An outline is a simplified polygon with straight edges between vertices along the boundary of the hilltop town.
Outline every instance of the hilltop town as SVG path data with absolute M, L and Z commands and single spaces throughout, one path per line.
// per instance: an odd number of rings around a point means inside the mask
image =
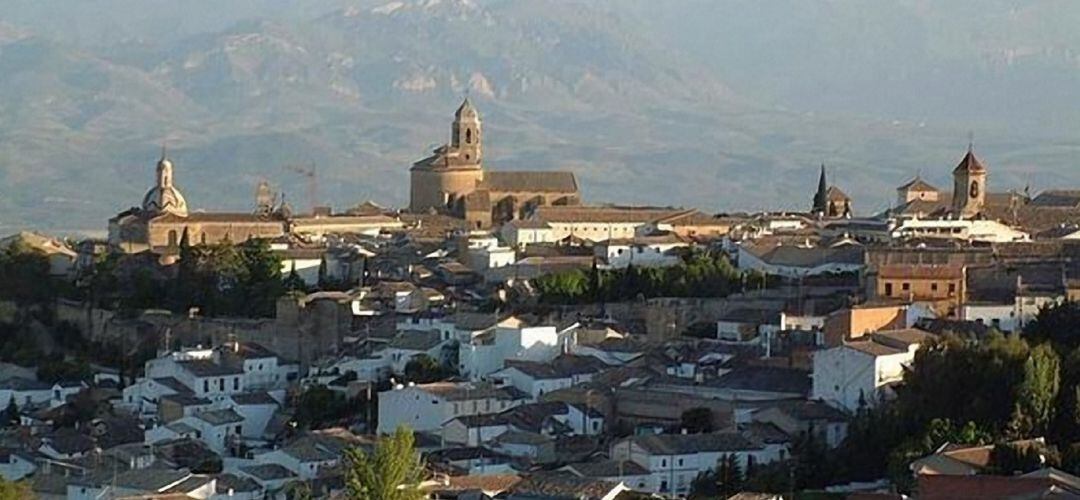
M 1080 487 L 1080 189 L 1042 191 L 996 184 L 993 163 L 970 146 L 934 169 L 951 171 L 953 186 L 935 187 L 918 176 L 896 180 L 895 202 L 885 211 L 865 212 L 824 165 L 806 167 L 805 211 L 708 213 L 691 207 L 591 204 L 574 171 L 526 171 L 486 163 L 483 112 L 466 98 L 449 120 L 449 141 L 409 166 L 408 208 L 395 210 L 365 199 L 350 207 L 298 206 L 265 182 L 257 185 L 247 213 L 188 206 L 184 158 L 171 158 L 166 147 L 147 177 L 114 181 L 149 185 L 142 200 L 124 200 L 106 222 L 108 238 L 79 240 L 26 231 L 0 238 L 0 477 L 38 498 L 175 498 L 226 499 L 346 498 L 354 485 L 354 449 L 370 454 L 401 434 L 422 457 L 416 489 L 430 498 L 586 499 L 681 498 L 776 499 L 811 492 L 825 498 L 1078 498 Z

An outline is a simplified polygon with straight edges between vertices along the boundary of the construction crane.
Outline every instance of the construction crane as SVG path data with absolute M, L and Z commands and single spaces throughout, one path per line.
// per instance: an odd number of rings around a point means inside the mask
M 287 168 L 292 171 L 303 176 L 307 179 L 307 184 L 306 189 L 307 201 L 311 212 L 313 215 L 318 204 L 317 193 L 318 189 L 317 180 L 317 172 L 316 165 L 312 162 L 309 166 L 297 165 L 291 165 Z

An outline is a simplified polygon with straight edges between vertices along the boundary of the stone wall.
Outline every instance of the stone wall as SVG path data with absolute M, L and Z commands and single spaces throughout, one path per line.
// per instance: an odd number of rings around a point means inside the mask
M 166 311 L 145 311 L 131 318 L 119 317 L 111 311 L 87 308 L 76 302 L 60 302 L 57 307 L 58 319 L 69 321 L 77 325 L 88 340 L 126 347 L 153 345 L 163 349 L 171 345 L 218 345 L 231 340 L 256 342 L 289 359 L 297 360 L 305 365 L 320 357 L 337 354 L 342 339 L 351 329 L 351 314 L 347 305 L 330 300 L 317 300 L 302 304 L 290 297 L 279 300 L 277 317 L 272 319 L 216 318 L 188 317 L 172 314 Z

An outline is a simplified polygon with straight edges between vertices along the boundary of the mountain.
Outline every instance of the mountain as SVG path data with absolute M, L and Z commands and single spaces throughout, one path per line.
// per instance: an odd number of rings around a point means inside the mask
M 700 206 L 706 209 L 805 209 L 821 160 L 863 213 L 886 207 L 894 187 L 919 171 L 942 186 L 974 129 L 979 150 L 993 170 L 992 187 L 1078 183 L 1080 172 L 1070 168 L 1078 150 L 1072 106 L 1049 105 L 1072 80 L 1066 56 L 1076 36 L 1045 29 L 1066 21 L 1035 22 L 1049 14 L 995 0 L 974 21 L 993 20 L 1007 35 L 950 35 L 948 19 L 964 13 L 961 8 L 907 0 L 874 9 L 854 0 L 751 2 L 747 0 L 675 0 L 661 4 L 639 0 L 424 0 L 332 1 L 298 0 L 290 10 L 271 0 L 188 1 L 183 9 L 163 0 L 89 0 L 62 9 L 45 2 L 12 0 L 16 7 L 0 28 L 0 156 L 0 233 L 28 225 L 62 232 L 103 230 L 108 216 L 138 202 L 152 180 L 153 164 L 164 141 L 177 167 L 177 182 L 194 208 L 249 210 L 255 183 L 267 178 L 297 206 L 306 206 L 304 179 L 292 171 L 296 165 L 316 165 L 320 201 L 342 208 L 369 198 L 399 207 L 407 201 L 407 166 L 447 138 L 452 111 L 467 93 L 484 116 L 489 169 L 571 169 L 578 173 L 587 200 Z M 966 105 L 940 103 L 970 80 L 987 81 L 970 100 L 1003 95 L 1018 103 L 1015 110 L 994 100 L 978 113 Z M 1042 75 L 1047 90 L 1036 96 L 1005 92 L 1033 75 Z M 1010 54 L 1013 63 L 969 57 L 969 53 Z M 1048 108 L 1040 127 L 1015 127 Z M 958 60 L 948 79 L 937 72 Z M 106 21 L 87 12 L 117 12 Z M 921 81 L 926 89 L 900 91 Z M 1058 16 L 1080 10 L 1063 7 Z

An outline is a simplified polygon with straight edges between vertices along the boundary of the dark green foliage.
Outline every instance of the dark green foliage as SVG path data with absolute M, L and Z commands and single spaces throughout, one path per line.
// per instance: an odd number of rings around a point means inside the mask
M 3 418 L 5 427 L 10 426 L 17 426 L 20 422 L 20 416 L 19 409 L 13 395 L 9 400 L 7 407 L 5 409 Z
M 38 377 L 41 381 L 52 383 L 64 381 L 84 381 L 93 378 L 93 371 L 85 360 L 75 360 L 71 361 L 59 359 L 48 359 L 42 361 L 37 372 Z
M 289 292 L 307 293 L 308 288 L 305 282 L 298 274 L 295 267 L 295 263 L 294 263 L 285 279 L 283 283 L 284 288 Z
M 1005 475 L 1022 474 L 1034 471 L 1046 466 L 1060 466 L 1060 460 L 1052 450 L 1036 445 L 1021 447 L 1004 443 L 997 443 L 991 452 L 990 466 L 993 473 Z
M 411 382 L 422 383 L 429 383 L 444 380 L 457 374 L 454 371 L 444 366 L 434 359 L 427 355 L 422 355 L 414 356 L 406 365 L 404 374 L 407 380 Z
M 740 273 L 722 253 L 693 252 L 684 257 L 683 262 L 677 266 L 643 268 L 631 265 L 624 269 L 600 270 L 595 267 L 589 270 L 579 270 L 542 276 L 533 281 L 543 302 L 553 304 L 576 304 L 603 301 L 610 302 L 657 297 L 723 297 L 742 290 L 760 288 L 767 285 L 767 278 L 759 273 Z
M 0 249 L 0 300 L 10 300 L 21 306 L 40 305 L 52 302 L 56 298 L 57 288 L 50 274 L 50 264 L 47 256 L 24 243 L 21 239 L 17 239 L 6 248 Z
M 306 429 L 317 429 L 340 422 L 360 413 L 360 405 L 358 401 L 351 401 L 324 386 L 319 385 L 309 388 L 301 394 L 297 403 L 297 409 L 295 418 L 299 426 Z
M 681 414 L 681 428 L 692 434 L 696 434 L 713 432 L 714 428 L 713 419 L 713 411 L 708 408 L 701 407 L 688 409 Z
M 1035 343 L 1049 341 L 1061 352 L 1070 352 L 1080 346 L 1080 302 L 1067 301 L 1059 305 L 1053 305 L 1041 308 L 1034 321 L 1025 326 L 1023 332 L 1024 337 Z
M 692 483 L 690 497 L 702 499 L 711 498 L 725 498 L 743 490 L 744 480 L 743 471 L 739 464 L 737 456 L 729 454 L 721 456 L 715 469 L 699 474 Z
M 172 302 L 177 312 L 186 312 L 189 307 L 198 307 L 203 314 L 209 316 L 273 317 L 276 307 L 276 300 L 284 294 L 285 286 L 282 282 L 280 257 L 271 251 L 268 242 L 261 240 L 251 240 L 238 245 L 227 243 L 182 248 Z

